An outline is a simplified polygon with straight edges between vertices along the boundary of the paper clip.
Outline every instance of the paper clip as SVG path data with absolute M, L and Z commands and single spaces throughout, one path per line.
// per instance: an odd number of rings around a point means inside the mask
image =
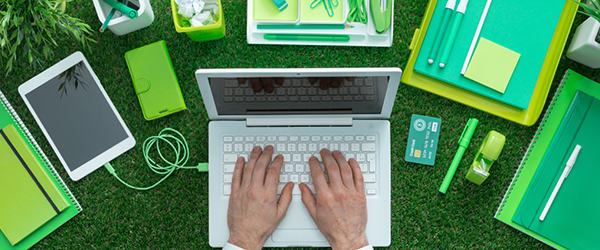
M 310 7 L 313 9 L 315 8 L 322 2 L 329 16 L 332 17 L 334 16 L 333 7 L 337 7 L 339 3 L 338 0 L 333 0 L 335 1 L 330 0 L 315 0 L 311 3 Z M 334 3 L 335 2 L 335 5 Z

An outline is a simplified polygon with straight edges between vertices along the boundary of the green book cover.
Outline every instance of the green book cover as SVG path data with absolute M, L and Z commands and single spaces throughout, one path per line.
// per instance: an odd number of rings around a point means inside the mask
M 0 229 L 14 246 L 23 239 L 69 206 L 66 200 L 61 196 L 57 187 L 53 185 L 50 178 L 43 170 L 41 165 L 36 159 L 16 130 L 11 124 L 0 130 L 0 159 L 4 162 L 0 166 L 0 209 Z
M 41 168 L 31 171 L 37 176 L 42 173 L 50 178 L 50 183 L 40 184 L 50 190 L 52 189 L 47 186 L 49 184 L 58 190 L 60 197 L 67 202 L 67 207 L 63 208 L 64 204 L 59 201 L 55 204 L 63 204 L 57 206 L 60 212 L 47 221 L 19 242 L 13 245 L 4 233 L 4 229 L 0 230 L 0 249 L 27 249 L 31 247 L 83 210 L 71 192 L 65 184 L 45 155 L 37 145 L 37 143 L 14 110 L 0 90 L 0 129 L 12 125 L 15 129 L 17 135 L 22 138 L 25 145 L 21 145 L 34 155 L 33 159 L 41 164 Z M 51 199 L 61 200 L 56 198 L 56 194 L 52 194 Z M 2 204 L 4 201 L 0 199 Z
M 600 84 L 597 83 L 571 70 L 567 70 L 549 106 L 549 108 L 544 115 L 537 131 L 518 168 L 512 181 L 508 187 L 507 191 L 494 217 L 499 220 L 549 245 L 558 249 L 566 249 L 565 247 L 540 234 L 512 221 L 513 218 L 536 172 L 538 167 L 542 161 L 551 142 L 571 104 L 577 91 L 580 91 L 596 98 L 600 98 Z

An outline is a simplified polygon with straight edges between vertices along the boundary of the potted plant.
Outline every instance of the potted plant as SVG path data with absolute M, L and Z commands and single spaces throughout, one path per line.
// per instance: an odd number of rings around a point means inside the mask
M 576 2 L 585 11 L 578 11 L 590 17 L 588 19 L 578 26 L 573 39 L 567 52 L 567 57 L 573 60 L 595 69 L 600 67 L 600 37 L 599 33 L 600 27 L 600 6 L 596 0 L 593 0 L 588 3 Z
M 1 64 L 5 65 L 6 75 L 10 72 L 15 62 L 24 58 L 35 67 L 43 67 L 43 60 L 53 55 L 54 46 L 58 46 L 55 39 L 67 37 L 71 37 L 80 42 L 85 46 L 92 42 L 96 42 L 90 38 L 91 33 L 90 27 L 79 19 L 72 17 L 64 12 L 64 5 L 71 0 L 2 0 L 0 3 L 0 49 L 1 53 L 0 60 Z

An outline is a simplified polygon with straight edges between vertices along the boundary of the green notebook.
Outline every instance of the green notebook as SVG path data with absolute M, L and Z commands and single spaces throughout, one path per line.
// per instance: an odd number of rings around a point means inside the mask
M 553 247 L 560 249 L 566 249 L 565 247 L 541 234 L 517 223 L 513 222 L 513 218 L 524 196 L 554 137 L 578 90 L 596 98 L 600 98 L 600 84 L 586 78 L 571 70 L 567 70 L 563 79 L 550 103 L 549 108 L 544 115 L 537 131 L 519 167 L 518 167 L 514 177 L 494 217 L 499 220 Z
M 447 63 L 443 69 L 438 66 L 439 58 L 432 64 L 428 64 L 428 58 L 444 12 L 446 1 L 438 1 L 413 69 L 418 72 L 473 92 L 499 101 L 523 110 L 527 109 L 552 39 L 565 4 L 565 0 L 552 0 L 543 2 L 515 0 L 492 1 L 479 37 L 487 39 L 521 55 L 504 93 L 501 93 L 461 75 L 461 71 L 486 3 L 486 1 L 469 1 L 466 12 L 462 21 Z
M 12 124 L 0 129 L 0 158 L 3 162 L 0 166 L 0 209 L 0 228 L 11 244 L 15 245 L 45 223 L 66 209 L 69 205 L 42 167 Z
M 0 156 L 3 164 L 0 164 L 0 212 L 0 249 L 28 249 L 83 210 L 77 201 L 49 161 L 20 119 L 1 91 L 0 92 L 0 137 Z M 35 176 L 38 181 L 39 187 L 33 180 L 31 175 Z M 29 167 L 30 173 L 23 167 L 23 162 Z M 45 191 L 48 198 L 41 192 L 40 185 Z M 15 212 L 15 207 L 20 207 L 22 211 Z M 49 199 L 53 202 L 55 207 L 49 204 Z
M 151 120 L 166 116 L 186 109 L 186 107 L 165 42 L 163 40 L 132 50 L 125 53 L 125 57 L 133 82 L 134 87 L 140 103 L 145 120 Z
M 574 98 L 570 107 L 552 141 L 512 220 L 517 223 L 550 239 L 569 249 L 591 249 L 600 246 L 600 197 L 600 169 L 597 155 L 600 150 L 600 145 L 598 141 L 600 134 L 598 127 L 600 123 L 600 100 L 578 91 Z M 538 220 L 555 186 L 562 174 L 568 160 L 576 145 L 580 145 L 581 149 L 574 165 L 558 191 L 544 221 Z

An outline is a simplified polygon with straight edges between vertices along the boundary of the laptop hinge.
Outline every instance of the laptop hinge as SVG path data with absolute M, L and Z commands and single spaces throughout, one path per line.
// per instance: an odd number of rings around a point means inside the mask
M 318 117 L 257 117 L 247 118 L 246 123 L 247 127 L 266 126 L 352 126 L 353 122 L 352 117 L 325 117 L 322 116 Z

